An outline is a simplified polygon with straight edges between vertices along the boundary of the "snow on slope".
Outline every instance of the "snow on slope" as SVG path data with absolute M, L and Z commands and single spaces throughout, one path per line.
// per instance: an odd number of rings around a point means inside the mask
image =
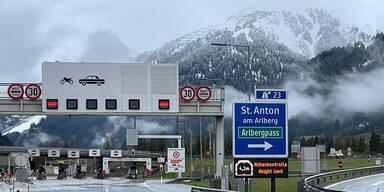
M 302 12 L 274 11 L 262 11 L 254 9 L 250 9 L 244 10 L 228 18 L 227 21 L 221 24 L 215 25 L 192 32 L 184 36 L 169 42 L 166 45 L 173 48 L 169 52 L 173 54 L 183 49 L 186 45 L 215 31 L 221 31 L 226 30 L 233 31 L 233 37 L 237 36 L 241 34 L 245 35 L 250 44 L 254 41 L 251 34 L 259 33 L 271 40 L 281 43 L 293 51 L 306 57 L 310 58 L 323 51 L 338 46 L 344 46 L 360 41 L 365 44 L 369 42 L 371 38 L 376 32 L 372 27 L 367 25 L 361 26 L 348 26 L 341 21 L 326 10 L 310 8 Z
M 37 124 L 39 123 L 41 119 L 46 118 L 46 116 L 32 116 L 28 118 L 27 118 L 24 120 L 13 126 L 9 127 L 2 131 L 2 135 L 4 135 L 16 132 L 22 133 L 24 131 L 28 130 L 32 124 Z

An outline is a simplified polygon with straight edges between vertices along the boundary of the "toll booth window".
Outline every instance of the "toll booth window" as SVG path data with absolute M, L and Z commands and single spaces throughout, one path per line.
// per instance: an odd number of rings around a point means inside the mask
M 86 102 L 86 109 L 97 109 L 97 99 L 87 99 Z
M 58 109 L 58 99 L 47 99 L 46 102 L 46 108 L 49 109 Z
M 106 99 L 106 109 L 117 109 L 117 103 L 116 99 Z
M 162 110 L 166 109 L 170 109 L 169 102 L 169 100 L 167 99 L 160 99 L 159 102 L 159 109 Z
M 138 99 L 129 99 L 129 109 L 136 110 L 140 109 L 140 100 Z
M 67 109 L 78 109 L 78 100 L 76 99 L 67 99 L 66 102 Z

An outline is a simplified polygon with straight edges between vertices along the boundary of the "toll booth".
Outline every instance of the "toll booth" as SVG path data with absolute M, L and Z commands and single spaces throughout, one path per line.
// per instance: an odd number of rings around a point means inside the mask
M 110 166 L 114 163 L 116 167 L 116 162 L 120 163 L 121 166 L 123 161 L 124 162 L 128 162 L 128 167 L 127 171 L 123 171 L 119 173 L 128 173 L 127 177 L 129 178 L 136 179 L 138 175 L 140 168 L 143 167 L 143 176 L 146 177 L 150 176 L 152 173 L 152 167 L 151 158 L 116 158 L 104 157 L 103 160 L 103 168 L 102 168 L 106 175 L 115 176 L 116 176 L 112 170 Z

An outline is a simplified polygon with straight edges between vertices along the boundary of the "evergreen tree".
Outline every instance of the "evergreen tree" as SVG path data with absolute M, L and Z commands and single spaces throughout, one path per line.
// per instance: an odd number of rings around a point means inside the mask
M 336 131 L 340 131 L 341 129 L 341 124 L 339 119 L 337 118 L 334 124 L 334 130 Z
M 357 152 L 362 153 L 366 152 L 365 151 L 366 145 L 365 146 L 365 141 L 361 136 L 358 142 L 357 151 Z
M 13 146 L 14 145 L 12 141 L 6 136 L 1 135 L 1 132 L 0 134 L 0 146 Z
M 314 146 L 318 144 L 320 144 L 319 141 L 319 139 L 317 135 L 314 140 L 313 145 Z
M 374 131 L 373 130 L 371 135 L 370 142 L 370 150 L 373 154 L 374 153 L 380 152 L 380 143 L 381 139 L 379 135 Z
M 307 143 L 305 138 L 303 137 L 302 136 L 300 143 L 300 144 L 302 147 L 307 146 Z
M 111 136 L 109 135 L 108 134 L 105 138 L 105 143 L 104 141 L 103 149 L 112 149 L 113 147 L 111 139 Z
M 343 146 L 347 148 L 350 147 L 352 148 L 353 138 L 354 137 L 348 136 L 347 136 L 343 138 Z
M 121 145 L 121 148 L 120 149 L 124 150 L 128 149 L 126 140 L 124 138 L 123 141 Z
M 357 152 L 358 150 L 358 144 L 359 140 L 353 136 L 352 137 L 351 141 L 352 140 L 351 146 L 352 150 L 353 151 Z
M 330 148 L 335 147 L 334 145 L 334 141 L 332 137 L 328 136 L 326 136 L 326 144 L 325 142 L 327 149 L 327 151 L 325 152 L 329 153 L 330 152 Z

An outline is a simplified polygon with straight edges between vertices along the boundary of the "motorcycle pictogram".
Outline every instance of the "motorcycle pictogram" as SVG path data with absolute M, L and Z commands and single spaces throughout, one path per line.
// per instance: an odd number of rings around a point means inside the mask
M 62 84 L 64 84 L 66 82 L 70 84 L 73 84 L 73 82 L 72 78 L 68 78 L 64 77 L 60 82 Z

